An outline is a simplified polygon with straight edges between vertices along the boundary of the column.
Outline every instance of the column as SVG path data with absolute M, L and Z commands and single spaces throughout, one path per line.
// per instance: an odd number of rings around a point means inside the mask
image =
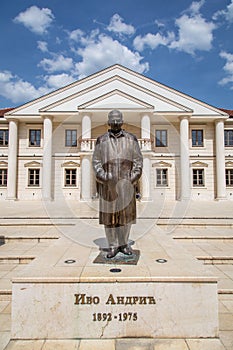
M 190 175 L 189 154 L 189 117 L 184 116 L 180 118 L 180 198 L 181 200 L 185 200 L 190 198 Z
M 149 114 L 145 114 L 147 113 L 141 115 L 141 137 L 142 139 L 146 139 L 149 141 L 145 142 L 142 142 L 142 150 L 151 150 L 151 146 L 150 137 L 151 139 L 150 132 L 150 127 L 151 125 L 150 118 Z
M 90 144 L 91 134 L 91 114 L 84 114 L 82 118 L 82 139 L 81 150 L 86 151 L 90 151 L 91 143 Z M 86 142 L 85 140 L 86 138 Z
M 7 188 L 7 199 L 12 200 L 16 200 L 17 198 L 17 163 L 18 141 L 18 120 L 10 119 L 9 122 L 9 136 L 8 157 L 8 167 Z
M 44 135 L 43 152 L 43 168 L 42 185 L 42 189 L 43 199 L 46 200 L 51 200 L 52 198 L 52 135 L 53 127 L 52 120 L 53 118 L 49 116 L 45 116 L 44 119 L 44 127 L 43 131 Z
M 151 192 L 150 188 L 151 184 L 151 166 L 150 155 L 146 153 L 143 153 L 143 164 L 142 183 L 142 200 L 147 201 L 151 200 Z
M 85 155 L 82 157 L 81 170 L 81 200 L 85 201 L 90 200 L 91 196 L 91 155 L 89 154 L 90 155 Z
M 217 199 L 221 200 L 222 199 L 226 199 L 226 192 L 225 171 L 225 156 L 224 135 L 224 121 L 222 118 L 221 120 L 217 120 L 215 123 L 215 127 L 216 147 L 216 173 L 217 187 L 216 185 L 217 191 Z

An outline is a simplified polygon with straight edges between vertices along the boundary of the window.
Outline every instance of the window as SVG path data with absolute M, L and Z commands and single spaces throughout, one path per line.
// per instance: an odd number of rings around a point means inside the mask
M 224 136 L 225 146 L 228 147 L 232 147 L 233 145 L 233 130 L 224 130 Z
M 225 174 L 226 172 L 226 186 L 233 186 L 233 169 L 226 169 Z
M 33 187 L 39 187 L 40 185 L 40 169 L 29 169 L 28 172 L 28 186 Z
M 7 169 L 0 169 L 0 186 L 2 187 L 6 187 L 7 185 Z
M 41 145 L 41 130 L 39 129 L 30 129 L 29 132 L 29 146 L 32 147 L 40 147 Z
M 8 129 L 1 129 L 0 132 L 0 147 L 3 146 L 5 147 L 8 146 L 9 133 Z
M 192 147 L 203 147 L 203 130 L 199 129 L 197 130 L 192 130 Z
M 69 186 L 76 187 L 77 181 L 77 169 L 65 169 L 65 186 Z
M 156 140 L 155 140 L 156 142 L 155 143 L 156 147 L 167 147 L 167 130 L 156 130 L 155 136 Z
M 68 147 L 77 147 L 77 130 L 66 130 L 65 139 L 65 146 Z
M 193 169 L 193 186 L 204 186 L 204 169 Z
M 168 186 L 168 178 L 167 173 L 168 175 L 168 169 L 156 169 L 156 186 Z

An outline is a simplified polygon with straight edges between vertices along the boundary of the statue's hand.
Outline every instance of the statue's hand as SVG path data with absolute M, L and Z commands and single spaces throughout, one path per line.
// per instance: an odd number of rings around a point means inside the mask
M 104 169 L 100 170 L 97 174 L 97 176 L 96 176 L 98 181 L 103 184 L 110 184 L 114 182 L 113 176 L 112 173 L 104 171 Z
M 130 180 L 133 185 L 135 185 L 140 177 L 140 174 L 136 172 L 132 172 L 131 175 Z
M 108 172 L 110 173 L 107 173 L 107 180 L 108 182 L 112 182 L 113 181 L 113 177 L 112 173 Z
M 102 183 L 102 184 L 107 182 L 108 180 L 108 174 L 102 169 L 98 171 L 96 175 L 96 178 L 98 182 Z

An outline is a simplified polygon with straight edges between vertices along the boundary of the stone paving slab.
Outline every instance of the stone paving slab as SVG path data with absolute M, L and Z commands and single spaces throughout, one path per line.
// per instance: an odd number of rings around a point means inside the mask
M 16 341 L 11 341 L 5 349 L 6 350 L 77 350 L 211 350 L 231 350 L 231 339 L 230 341 L 225 334 L 225 341 L 230 345 L 223 345 L 219 339 L 158 339 L 154 340 L 150 339 L 140 339 L 134 338 L 118 340 L 54 340 Z
M 225 349 L 230 350 L 232 350 L 233 348 L 233 331 L 220 331 L 219 334 L 222 344 L 225 346 Z
M 59 201 L 46 202 L 40 201 L 0 201 L 0 210 L 2 218 L 8 218 L 21 217 L 25 218 L 38 217 L 43 217 L 48 219 L 52 217 L 78 217 L 82 216 L 93 217 L 98 217 L 98 201 L 89 203 L 80 202 L 69 200 L 70 201 L 61 200 Z M 160 203 L 157 201 L 156 205 L 151 205 L 151 203 L 141 202 L 138 203 L 138 216 L 149 217 L 156 218 L 154 217 L 175 218 L 190 218 L 197 217 L 205 219 L 206 218 L 211 218 L 215 221 L 217 217 L 223 220 L 226 218 L 232 219 L 233 201 L 194 201 L 191 200 L 187 201 L 168 201 Z
M 225 348 L 223 344 L 221 343 L 219 339 L 190 339 L 186 341 L 188 346 L 189 350 L 225 350 Z

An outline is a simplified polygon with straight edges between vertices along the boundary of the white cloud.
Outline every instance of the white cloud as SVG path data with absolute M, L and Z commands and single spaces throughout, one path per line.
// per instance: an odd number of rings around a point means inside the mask
M 20 104 L 34 99 L 46 94 L 51 91 L 57 89 L 61 87 L 69 84 L 76 80 L 73 76 L 65 73 L 54 75 L 48 75 L 43 77 L 44 83 L 43 85 L 37 88 L 29 82 L 23 80 L 17 76 L 14 76 L 11 72 L 7 71 L 0 71 L 0 95 L 7 99 L 12 101 L 15 104 Z
M 68 33 L 69 35 L 70 40 L 72 40 L 76 42 L 78 42 L 82 41 L 82 39 L 85 34 L 82 30 L 78 29 L 74 30 L 73 31 Z
M 43 41 L 37 41 L 37 46 L 40 51 L 44 52 L 48 52 L 48 47 L 46 46 L 48 46 L 47 42 Z
M 230 22 L 233 22 L 233 0 L 231 0 L 231 2 L 227 7 L 226 13 L 225 15 L 226 19 Z
M 90 43 L 83 48 L 78 48 L 78 53 L 82 58 L 81 62 L 76 63 L 76 69 L 79 76 L 81 78 L 90 74 L 98 70 L 117 63 L 123 65 L 136 71 L 140 73 L 147 71 L 149 68 L 149 63 L 140 63 L 143 58 L 138 52 L 134 52 L 116 40 L 113 40 L 110 36 L 100 35 L 95 43 Z
M 149 33 L 144 36 L 139 35 L 134 39 L 133 44 L 136 50 L 141 51 L 143 51 L 146 46 L 147 46 L 152 49 L 156 49 L 159 45 L 168 45 L 174 38 L 174 33 L 168 33 L 168 36 L 163 36 L 159 33 L 155 34 Z
M 12 79 L 13 77 L 11 73 L 12 72 L 6 71 L 0 71 L 0 83 L 2 83 L 10 81 L 11 77 Z
M 68 32 L 69 39 L 84 46 L 89 45 L 93 43 L 95 43 L 98 38 L 99 33 L 99 29 L 92 30 L 88 36 L 83 30 L 77 29 L 71 32 Z
M 65 74 L 67 73 L 61 73 L 63 74 L 51 75 L 45 76 L 44 79 L 46 83 L 49 88 L 57 89 L 63 86 L 70 84 L 75 81 L 75 78 L 71 75 Z
M 186 9 L 180 17 L 176 19 L 175 23 L 178 28 L 178 33 L 177 38 L 174 32 L 168 32 L 166 35 L 159 32 L 155 34 L 149 33 L 143 36 L 139 35 L 134 39 L 133 44 L 135 49 L 141 52 L 147 47 L 152 49 L 156 49 L 160 45 L 167 46 L 172 49 L 183 51 L 189 54 L 194 55 L 196 50 L 209 51 L 212 47 L 213 35 L 213 31 L 217 26 L 212 22 L 208 22 L 199 12 L 201 8 L 204 4 L 206 0 L 201 0 L 199 1 L 193 1 L 187 10 Z M 155 20 L 154 24 L 160 25 L 160 22 L 156 21 Z
M 52 88 L 44 87 L 36 88 L 30 83 L 26 81 L 24 81 L 18 77 L 17 76 L 13 76 L 11 72 L 7 71 L 2 71 L 4 72 L 0 72 L 0 95 L 10 100 L 14 103 L 20 103 L 34 99 L 50 91 L 51 89 Z
M 220 57 L 226 60 L 226 62 L 223 68 L 227 76 L 221 80 L 219 82 L 220 85 L 225 85 L 231 83 L 233 83 L 233 54 L 223 51 L 220 53 Z M 232 87 L 233 89 L 233 86 Z
M 228 5 L 227 5 L 226 9 L 218 11 L 213 15 L 213 19 L 216 20 L 220 17 L 220 18 L 223 17 L 230 23 L 233 23 L 233 0 L 230 1 L 232 2 Z
M 209 51 L 212 47 L 213 35 L 213 31 L 216 27 L 213 22 L 208 22 L 199 14 L 195 14 L 192 18 L 187 15 L 183 15 L 175 21 L 179 29 L 179 35 L 178 40 L 173 41 L 170 46 L 170 48 L 176 49 L 180 51 L 183 51 L 190 54 L 194 54 L 196 50 Z
M 165 26 L 165 25 L 162 21 L 156 20 L 153 22 L 160 28 L 164 28 Z
M 73 62 L 72 58 L 65 57 L 62 55 L 54 55 L 54 58 L 51 59 L 45 58 L 39 63 L 39 67 L 40 66 L 45 70 L 51 73 L 57 71 L 67 71 L 72 69 L 73 67 Z
M 21 12 L 16 18 L 15 16 L 14 22 L 17 23 L 23 24 L 26 28 L 35 33 L 41 35 L 46 33 L 48 28 L 51 24 L 54 19 L 54 16 L 52 12 L 49 8 L 43 8 L 41 9 L 36 6 L 32 6 L 23 12 Z
M 188 10 L 187 11 L 191 13 L 193 15 L 195 15 L 199 13 L 201 7 L 204 5 L 205 1 L 206 0 L 202 0 L 200 1 L 196 1 L 192 2 Z
M 114 14 L 110 20 L 110 22 L 107 28 L 108 30 L 109 31 L 114 32 L 119 34 L 123 34 L 130 35 L 134 34 L 135 30 L 135 29 L 132 25 L 126 24 L 123 22 L 123 18 L 118 14 Z

